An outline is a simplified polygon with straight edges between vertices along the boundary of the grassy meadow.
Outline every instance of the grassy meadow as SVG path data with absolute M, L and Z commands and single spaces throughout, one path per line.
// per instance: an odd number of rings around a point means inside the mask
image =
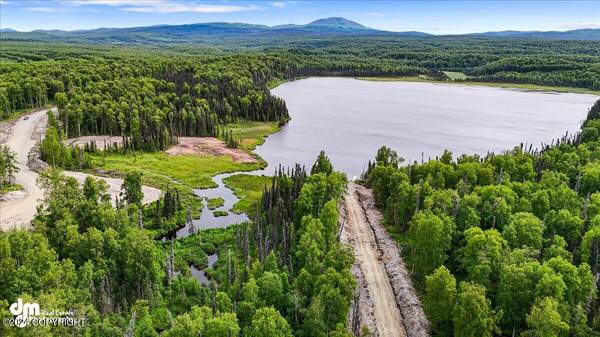
M 243 122 L 225 124 L 225 129 L 230 130 L 236 138 L 241 139 L 240 146 L 243 149 L 249 151 L 253 150 L 257 146 L 263 144 L 267 136 L 279 130 L 278 123 L 274 122 L 266 122 L 247 121 Z

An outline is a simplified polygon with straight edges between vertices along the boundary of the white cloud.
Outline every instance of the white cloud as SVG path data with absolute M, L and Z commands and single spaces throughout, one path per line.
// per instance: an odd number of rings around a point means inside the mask
M 253 5 L 232 5 L 210 4 L 206 4 L 198 2 L 188 1 L 166 0 L 61 0 L 62 3 L 74 6 L 118 6 L 121 11 L 144 13 L 174 13 L 185 12 L 208 13 L 222 13 L 246 11 L 258 9 L 258 7 Z
M 133 6 L 137 6 L 152 5 L 158 3 L 164 3 L 168 1 L 162 0 L 62 0 L 64 3 L 72 5 L 97 5 L 120 6 L 126 6 L 124 5 Z
M 46 6 L 31 6 L 23 8 L 27 11 L 46 13 L 67 13 L 84 12 L 99 13 L 98 10 L 92 8 L 68 6 L 56 6 L 52 7 Z M 5 0 L 0 0 L 1 2 Z
M 286 3 L 284 2 L 273 2 L 270 4 L 274 7 L 280 8 L 284 8 L 286 7 Z
M 8 4 L 8 2 L 3 0 L 0 0 L 0 4 Z
M 38 12 L 49 13 L 64 12 L 65 10 L 61 8 L 57 7 L 26 7 L 25 10 L 29 11 Z
M 195 4 L 187 4 L 171 2 L 157 2 L 155 3 L 150 3 L 142 4 L 132 7 L 126 7 L 121 9 L 124 11 L 146 13 L 175 13 L 184 12 L 207 13 L 224 13 L 254 10 L 258 9 L 258 7 L 251 5 L 246 6 L 230 5 Z
M 600 23 L 598 22 L 594 23 L 578 23 L 568 24 L 561 26 L 561 28 L 568 29 L 600 29 Z

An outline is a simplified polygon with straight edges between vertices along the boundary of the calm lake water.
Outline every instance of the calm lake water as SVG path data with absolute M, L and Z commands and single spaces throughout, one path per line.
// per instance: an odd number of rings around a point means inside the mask
M 380 146 L 385 145 L 393 148 L 408 161 L 421 161 L 422 152 L 425 159 L 439 155 L 447 148 L 456 155 L 477 153 L 484 155 L 489 151 L 499 152 L 510 149 L 522 143 L 537 145 L 548 143 L 568 132 L 575 132 L 598 96 L 591 95 L 526 91 L 510 89 L 430 83 L 392 82 L 374 82 L 343 78 L 310 78 L 286 83 L 272 90 L 273 94 L 285 100 L 292 120 L 279 132 L 270 136 L 255 152 L 269 163 L 266 173 L 272 173 L 278 164 L 291 166 L 298 162 L 310 167 L 321 149 L 325 150 L 336 169 L 347 173 L 350 178 L 360 175 L 367 161 L 373 157 Z
M 281 131 L 270 136 L 263 145 L 254 151 L 269 163 L 267 169 L 241 173 L 252 174 L 272 174 L 279 164 L 289 168 L 298 162 L 309 169 L 321 149 L 326 151 L 336 169 L 347 173 L 349 177 L 359 176 L 368 160 L 373 158 L 378 148 L 384 145 L 391 147 L 410 162 L 440 155 L 445 148 L 451 150 L 455 155 L 476 153 L 484 155 L 489 151 L 499 152 L 511 149 L 521 143 L 537 145 L 548 143 L 568 132 L 577 131 L 588 110 L 599 97 L 590 95 L 525 91 L 498 88 L 429 83 L 393 82 L 374 82 L 343 78 L 311 78 L 282 84 L 271 92 L 285 100 L 292 119 Z M 217 217 L 204 205 L 200 219 L 194 220 L 194 228 L 182 227 L 177 232 L 175 237 L 182 238 L 199 229 L 222 227 L 249 220 L 246 215 L 231 213 L 231 207 L 239 200 L 223 183 L 222 179 L 240 172 L 215 175 L 216 188 L 197 190 L 196 195 L 206 199 L 221 197 L 226 202 L 216 210 L 228 211 L 228 216 Z M 203 271 L 192 268 L 192 273 L 203 282 L 207 280 Z

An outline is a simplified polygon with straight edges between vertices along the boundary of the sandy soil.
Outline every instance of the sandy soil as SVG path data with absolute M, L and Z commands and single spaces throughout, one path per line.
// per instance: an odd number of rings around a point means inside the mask
M 351 267 L 351 271 L 357 283 L 353 300 L 348 315 L 347 322 L 348 330 L 356 336 L 360 336 L 364 328 L 368 328 L 371 333 L 375 336 L 379 336 L 374 312 L 375 306 L 369 294 L 368 284 L 359 262 L 357 258 Z M 347 225 L 347 211 L 344 199 L 338 206 L 338 225 L 341 230 L 339 238 L 341 243 L 349 245 L 351 247 L 355 247 L 353 228 Z
M 173 146 L 166 151 L 170 155 L 188 154 L 209 155 L 219 156 L 224 155 L 231 157 L 235 163 L 254 163 L 258 161 L 248 153 L 240 149 L 235 149 L 227 148 L 225 142 L 213 137 L 178 137 L 179 144 Z
M 368 222 L 362 207 L 359 202 L 355 194 L 355 188 L 354 184 L 349 184 L 348 193 L 345 198 L 345 206 L 347 210 L 347 225 L 351 232 L 357 260 L 367 282 L 368 292 L 374 307 L 374 314 L 379 337 L 406 337 L 406 333 L 402 321 L 402 317 L 395 298 L 386 269 L 381 259 L 381 255 L 373 233 Z
M 76 145 L 81 148 L 92 141 L 95 141 L 96 145 L 99 149 L 103 149 L 105 144 L 107 146 L 117 143 L 116 144 L 120 146 L 123 142 L 123 138 L 119 136 L 101 135 L 97 136 L 84 136 L 75 138 L 71 138 L 63 142 L 66 145 Z
M 40 129 L 44 129 L 47 122 L 46 110 L 40 110 L 22 117 L 10 124 L 3 124 L 0 129 L 4 133 L 0 140 L 17 153 L 17 159 L 20 170 L 15 176 L 15 182 L 23 187 L 22 198 L 0 201 L 0 230 L 6 230 L 14 227 L 18 228 L 29 227 L 31 219 L 35 216 L 37 204 L 43 198 L 43 194 L 36 182 L 38 174 L 28 167 L 28 153 L 35 144 L 42 133 Z M 98 177 L 106 181 L 109 185 L 112 199 L 120 193 L 121 179 Z M 143 185 L 144 202 L 150 202 L 159 198 L 160 190 Z M 83 173 L 65 171 L 66 175 L 75 177 L 81 183 L 87 175 Z

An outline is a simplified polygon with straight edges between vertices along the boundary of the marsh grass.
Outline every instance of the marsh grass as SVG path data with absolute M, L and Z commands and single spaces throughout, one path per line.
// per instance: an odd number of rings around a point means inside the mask
M 208 209 L 213 210 L 214 210 L 224 205 L 224 199 L 220 197 L 216 197 L 218 198 L 211 198 L 207 200 L 207 205 Z
M 233 207 L 232 211 L 236 213 L 244 213 L 248 215 L 252 215 L 254 210 L 254 204 L 259 201 L 263 191 L 266 186 L 270 186 L 272 178 L 268 176 L 260 176 L 244 174 L 238 174 L 223 179 L 224 184 L 233 191 L 234 195 L 240 199 Z

